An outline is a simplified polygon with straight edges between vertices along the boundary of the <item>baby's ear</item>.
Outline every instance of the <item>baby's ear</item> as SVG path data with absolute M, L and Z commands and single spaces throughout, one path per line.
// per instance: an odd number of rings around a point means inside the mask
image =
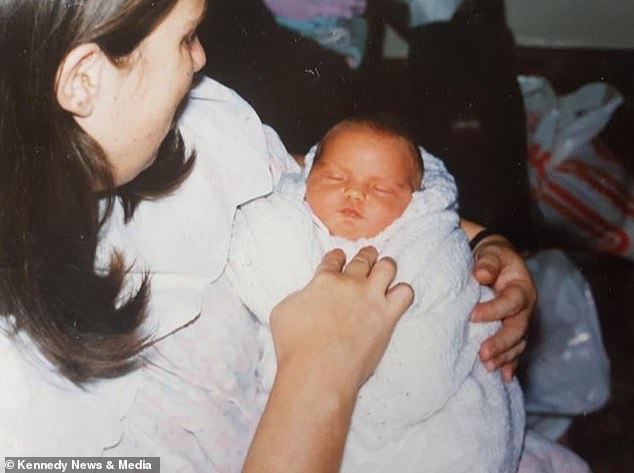
M 96 43 L 84 43 L 71 50 L 65 57 L 58 68 L 55 83 L 55 92 L 57 101 L 61 107 L 77 117 L 86 117 L 92 113 L 96 96 L 99 92 L 99 87 L 104 61 L 110 61 Z

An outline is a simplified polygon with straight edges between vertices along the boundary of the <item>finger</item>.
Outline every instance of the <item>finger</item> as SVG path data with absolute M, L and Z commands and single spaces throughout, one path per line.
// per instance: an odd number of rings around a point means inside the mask
M 509 363 L 508 363 L 501 367 L 501 372 L 503 380 L 507 383 L 511 382 L 515 373 L 517 369 L 518 364 L 518 360 L 516 359 Z
M 522 355 L 525 350 L 527 346 L 527 340 L 523 337 L 518 343 L 508 350 L 507 350 L 493 360 L 497 367 L 501 367 L 509 363 L 515 362 Z
M 361 249 L 350 261 L 345 268 L 343 272 L 351 276 L 359 276 L 363 277 L 367 276 L 374 265 L 378 256 L 378 251 L 373 247 L 369 246 Z
M 403 314 L 412 303 L 414 298 L 414 290 L 408 283 L 398 283 L 387 291 L 386 298 L 388 302 L 388 307 L 389 309 L 388 314 L 392 319 L 394 325 L 397 322 Z
M 380 291 L 385 294 L 395 278 L 397 270 L 397 264 L 391 257 L 383 257 L 374 264 L 369 277 L 372 290 Z
M 503 377 L 504 375 L 504 371 L 510 371 L 506 374 L 511 377 L 515 370 L 519 358 L 525 350 L 528 342 L 523 338 L 521 341 L 498 357 L 489 360 L 484 363 L 486 370 L 492 372 L 499 368 L 503 368 Z M 511 368 L 504 368 L 507 366 L 511 366 Z
M 335 249 L 326 253 L 322 259 L 316 270 L 316 274 L 324 272 L 334 272 L 338 273 L 342 271 L 346 258 L 345 253 L 340 249 Z
M 473 273 L 476 280 L 482 285 L 492 285 L 496 280 L 500 272 L 500 265 L 495 262 L 493 257 L 484 257 L 477 260 L 474 265 Z
M 497 332 L 482 343 L 480 352 L 484 362 L 498 357 L 519 343 L 525 337 L 530 319 L 527 314 L 523 313 L 515 316 L 506 318 L 501 328 Z
M 475 322 L 486 322 L 498 320 L 507 317 L 516 315 L 526 310 L 530 307 L 526 292 L 522 286 L 510 283 L 492 300 L 477 304 L 472 313 L 471 320 Z
M 522 324 L 514 324 L 517 326 L 509 326 L 510 322 L 509 323 L 482 343 L 480 349 L 480 357 L 483 362 L 487 362 L 491 361 L 495 363 L 495 366 L 500 366 L 516 358 L 522 353 L 526 346 L 526 341 L 524 336 L 525 330 L 521 329 Z

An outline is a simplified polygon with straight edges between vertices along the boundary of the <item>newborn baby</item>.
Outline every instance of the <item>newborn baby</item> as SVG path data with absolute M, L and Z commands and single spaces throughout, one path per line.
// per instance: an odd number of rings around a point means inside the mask
M 392 134 L 381 130 L 378 123 L 366 122 L 359 123 L 349 120 L 338 124 L 327 133 L 317 148 L 310 173 L 307 178 L 305 199 L 318 219 L 327 227 L 329 233 L 352 241 L 376 236 L 400 216 L 411 201 L 413 193 L 420 189 L 423 173 L 423 163 L 419 150 L 405 135 L 405 130 Z
M 354 412 L 341 472 L 360 472 L 515 472 L 523 440 L 524 418 L 521 394 L 517 381 L 505 385 L 498 372 L 489 374 L 478 360 L 479 343 L 495 331 L 497 324 L 471 324 L 468 315 L 482 296 L 481 289 L 472 276 L 472 257 L 466 236 L 459 228 L 459 219 L 455 210 L 457 194 L 454 181 L 439 161 L 418 148 L 405 129 L 390 118 L 350 118 L 333 127 L 308 157 L 303 176 L 285 176 L 274 195 L 245 205 L 237 214 L 228 271 L 239 294 L 260 323 L 262 356 L 258 374 L 263 400 L 271 386 L 275 371 L 275 356 L 267 322 L 271 309 L 289 293 L 302 287 L 309 281 L 324 252 L 336 247 L 344 249 L 349 258 L 361 247 L 373 244 L 383 256 L 393 257 L 398 263 L 397 281 L 408 282 L 415 290 L 415 301 L 398 324 L 382 362 L 361 391 Z

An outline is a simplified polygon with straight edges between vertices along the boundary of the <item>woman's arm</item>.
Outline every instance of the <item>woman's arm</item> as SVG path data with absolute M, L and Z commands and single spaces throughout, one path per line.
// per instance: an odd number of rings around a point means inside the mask
M 510 381 L 517 366 L 517 360 L 526 347 L 525 337 L 537 297 L 535 286 L 523 260 L 503 236 L 492 234 L 482 239 L 473 250 L 475 262 L 474 275 L 481 284 L 492 287 L 496 295 L 493 300 L 478 304 L 473 312 L 471 320 L 478 322 L 501 320 L 502 328 L 493 336 L 483 342 L 480 351 L 481 360 L 490 371 L 501 367 L 504 379 Z M 461 220 L 461 227 L 471 241 L 484 227 L 469 221 Z
M 338 472 L 353 409 L 359 389 L 375 369 L 386 347 L 396 322 L 411 303 L 413 296 L 412 289 L 403 283 L 390 288 L 396 271 L 395 263 L 388 259 L 377 261 L 377 251 L 372 248 L 363 248 L 344 269 L 345 255 L 338 249 L 326 254 L 313 279 L 304 289 L 289 296 L 274 309 L 271 318 L 271 328 L 277 356 L 278 371 L 265 411 L 260 421 L 242 473 L 287 471 L 316 472 Z

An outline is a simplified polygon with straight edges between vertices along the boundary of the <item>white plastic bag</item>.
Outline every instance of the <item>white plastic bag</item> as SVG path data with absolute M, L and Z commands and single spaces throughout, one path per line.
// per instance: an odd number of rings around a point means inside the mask
M 527 113 L 528 135 L 528 166 L 531 191 L 541 217 L 546 225 L 566 235 L 571 242 L 585 248 L 602 251 L 634 259 L 634 181 L 608 149 L 596 139 L 623 100 L 618 91 L 604 83 L 589 84 L 568 95 L 558 97 L 548 82 L 540 77 L 520 77 L 519 81 Z
M 570 450 L 534 432 L 528 431 L 525 439 L 523 452 L 519 464 L 517 473 L 591 473 L 591 470 L 585 461 Z
M 588 283 L 569 259 L 560 250 L 549 250 L 538 253 L 527 260 L 527 264 L 535 281 L 538 293 L 538 304 L 529 336 L 527 353 L 523 359 L 522 380 L 527 414 L 565 420 L 560 424 L 564 431 L 567 426 L 566 417 L 587 413 L 601 408 L 609 398 L 610 378 L 609 361 L 603 345 L 596 307 Z M 549 429 L 536 429 L 552 439 L 564 432 L 553 428 L 551 424 Z

